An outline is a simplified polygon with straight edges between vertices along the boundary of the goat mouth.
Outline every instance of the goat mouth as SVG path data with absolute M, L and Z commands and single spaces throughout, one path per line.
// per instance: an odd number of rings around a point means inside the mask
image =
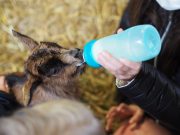
M 86 67 L 86 63 L 84 62 L 77 64 L 77 69 L 84 69 Z
M 77 63 L 76 66 L 79 67 L 85 64 L 85 61 L 80 62 L 82 63 Z
M 84 62 L 80 63 L 79 63 L 74 74 L 75 75 L 80 75 L 84 73 L 86 68 L 86 63 Z

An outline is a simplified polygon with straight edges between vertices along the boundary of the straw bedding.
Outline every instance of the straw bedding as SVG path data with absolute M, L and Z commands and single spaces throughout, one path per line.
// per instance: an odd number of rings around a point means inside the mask
M 84 44 L 90 40 L 99 38 L 108 35 L 112 34 L 115 30 L 120 20 L 121 15 L 124 8 L 126 6 L 127 0 L 0 0 L 0 69 L 0 74 L 12 72 L 23 71 L 23 65 L 24 61 L 27 57 L 28 53 L 25 48 L 14 39 L 9 33 L 11 28 L 26 34 L 39 41 L 51 41 L 56 42 L 65 47 L 69 48 L 73 47 L 83 48 Z M 114 105 L 114 97 L 115 93 L 114 78 L 108 72 L 103 69 L 96 69 L 88 68 L 83 76 L 80 77 L 80 86 L 82 93 L 82 100 L 88 104 L 99 118 L 102 119 L 106 113 L 110 106 Z

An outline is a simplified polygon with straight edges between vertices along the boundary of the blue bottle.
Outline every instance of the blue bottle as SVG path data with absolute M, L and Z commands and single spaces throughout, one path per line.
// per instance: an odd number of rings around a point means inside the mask
M 119 59 L 119 58 L 123 58 L 136 62 L 146 61 L 155 57 L 159 54 L 161 47 L 161 41 L 160 36 L 156 28 L 151 25 L 145 24 L 147 25 L 140 25 L 132 27 L 120 33 L 112 35 L 96 40 L 92 40 L 85 45 L 84 48 L 83 57 L 85 62 L 90 66 L 96 68 L 100 67 L 100 65 L 97 60 L 98 54 L 103 51 L 107 51 L 116 58 Z

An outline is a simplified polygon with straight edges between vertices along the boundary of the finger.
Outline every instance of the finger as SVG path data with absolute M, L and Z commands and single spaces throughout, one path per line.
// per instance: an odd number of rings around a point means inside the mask
M 121 33 L 123 30 L 124 29 L 120 28 L 117 30 L 117 33 Z
M 117 129 L 113 135 L 124 135 L 125 132 L 129 125 L 128 122 L 124 121 L 126 122 L 121 123 L 121 126 Z
M 117 108 L 118 111 L 120 111 L 128 113 L 132 113 L 132 111 L 130 109 L 129 105 L 125 104 L 126 103 L 121 103 Z
M 99 63 L 105 68 L 112 74 L 118 78 L 124 80 L 130 80 L 137 74 L 140 69 L 140 65 L 141 65 L 140 63 L 136 64 L 135 65 L 137 69 L 137 70 L 132 68 L 134 63 L 132 62 L 127 61 L 127 63 L 125 59 L 119 60 L 115 58 L 109 53 L 105 51 L 104 51 L 99 54 L 98 59 Z M 137 65 L 139 64 L 139 69 Z M 130 66 L 127 64 L 131 64 Z
M 106 118 L 108 118 L 113 114 L 111 113 L 115 112 L 117 107 L 116 106 L 113 106 L 113 108 L 112 106 L 108 112 L 107 111 Z
M 131 123 L 133 124 L 129 124 L 129 129 L 132 130 L 136 129 L 137 127 L 137 123 Z
M 116 78 L 124 81 L 128 81 L 127 82 L 132 80 L 134 77 L 134 75 L 128 74 L 120 75 L 122 74 L 116 74 L 116 76 L 115 74 Z
M 135 62 L 125 59 L 122 58 L 118 60 L 121 62 L 122 62 L 122 63 L 130 68 L 135 69 L 139 69 L 141 65 L 141 62 Z
M 113 135 L 123 135 L 124 133 L 124 131 L 127 127 L 127 125 L 122 125 L 124 126 L 121 126 L 117 129 Z
M 117 107 L 117 106 L 112 107 L 108 112 L 106 116 L 106 120 L 107 119 L 105 128 L 108 132 L 112 127 L 112 124 L 117 116 L 118 116 L 118 118 L 122 119 L 126 118 L 126 113 L 125 109 L 123 109 L 126 105 L 127 107 L 127 105 L 123 103 L 121 104 Z M 117 108 L 123 108 L 119 110 Z
M 106 59 L 105 64 L 106 66 L 110 67 L 110 69 L 114 70 L 119 68 L 119 66 L 121 66 L 120 62 L 109 53 L 106 51 L 104 51 L 100 53 L 103 58 L 104 56 L 105 61 Z
M 120 105 L 117 109 L 120 115 L 121 120 L 125 119 L 131 116 L 132 116 L 132 111 L 131 111 L 129 106 L 128 105 L 123 103 L 123 104 Z
M 117 113 L 118 112 L 113 110 L 113 112 L 111 111 L 109 115 L 106 119 L 106 127 L 105 125 L 106 130 L 107 130 L 111 129 L 112 125 L 112 122 L 113 124 L 115 117 L 116 119 Z
M 117 77 L 122 74 L 126 74 L 124 73 L 122 72 L 124 71 L 121 71 L 122 64 L 116 59 L 115 58 L 114 59 L 112 55 L 106 52 L 102 52 L 99 57 L 98 60 L 100 64 L 112 74 Z
M 114 117 L 110 118 L 109 118 L 106 123 L 105 130 L 109 131 L 112 127 L 112 124 L 114 120 Z
M 111 60 L 114 59 L 114 58 L 107 56 L 107 53 L 104 54 L 104 52 L 102 52 L 98 55 L 98 59 L 97 59 L 100 64 L 105 68 L 109 70 L 110 72 L 114 71 L 114 68 L 111 63 Z
M 142 119 L 144 114 L 143 109 L 142 111 L 141 109 L 137 111 L 132 117 L 129 121 L 130 125 L 132 123 L 139 123 Z
M 128 73 L 132 70 L 130 68 L 125 65 L 121 64 L 116 66 L 114 71 L 116 74 L 117 75 L 126 76 L 128 74 L 130 74 Z
M 135 71 L 130 68 L 123 63 L 117 59 L 113 58 L 113 56 L 107 52 L 102 52 L 101 54 L 104 60 L 101 60 L 104 62 L 102 63 L 104 67 L 108 69 L 112 74 L 116 76 L 116 78 L 118 78 L 124 80 L 128 80 L 134 77 L 134 75 L 137 71 L 135 69 Z
M 137 128 L 137 123 L 131 123 L 133 124 L 129 124 L 129 129 L 131 130 L 135 130 L 133 129 Z
M 123 109 L 127 109 L 128 107 L 128 105 L 124 103 L 121 103 L 117 108 L 118 112 L 119 111 Z

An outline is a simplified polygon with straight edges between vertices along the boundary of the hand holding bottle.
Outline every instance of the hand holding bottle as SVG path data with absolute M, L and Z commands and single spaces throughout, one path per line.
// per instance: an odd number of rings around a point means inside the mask
M 143 25 L 139 25 L 129 28 L 126 30 L 117 34 L 115 34 L 101 38 L 97 40 L 92 40 L 85 45 L 84 47 L 83 56 L 84 60 L 88 65 L 92 67 L 97 68 L 101 67 L 100 63 L 98 61 L 98 56 L 101 52 L 106 51 L 110 54 L 115 58 L 119 60 L 121 58 L 123 58 L 131 61 L 138 62 L 146 61 L 155 57 L 159 54 L 161 47 L 161 41 L 160 36 L 157 30 L 154 26 L 147 24 Z
M 85 45 L 83 53 L 83 57 L 85 62 L 90 66 L 96 68 L 98 68 L 102 66 L 108 70 L 114 75 L 115 75 L 119 82 L 122 82 L 118 80 L 129 81 L 132 80 L 139 72 L 141 67 L 141 63 L 142 61 L 146 61 L 155 57 L 159 54 L 161 47 L 161 41 L 160 36 L 157 30 L 154 26 L 147 24 L 143 25 L 138 25 L 130 28 L 122 32 L 122 30 L 119 30 L 118 34 L 114 34 L 97 40 L 92 40 Z M 121 83 L 117 83 L 119 88 L 120 86 Z M 123 85 L 125 85 L 124 82 Z
M 134 62 L 124 59 L 118 59 L 114 58 L 111 54 L 106 51 L 101 52 L 98 56 L 98 62 L 111 73 L 118 79 L 126 81 L 128 80 L 128 81 L 133 79 L 139 72 L 141 67 L 141 62 Z M 118 33 L 122 32 L 122 29 L 120 29 L 119 28 Z
M 141 63 L 139 62 L 132 62 L 128 60 L 123 59 L 119 59 L 119 60 L 115 58 L 110 54 L 108 52 L 104 51 L 105 52 L 100 53 L 98 57 L 98 62 L 112 74 L 118 79 L 125 81 L 129 81 L 133 79 L 134 79 L 134 78 L 139 72 L 141 67 Z

